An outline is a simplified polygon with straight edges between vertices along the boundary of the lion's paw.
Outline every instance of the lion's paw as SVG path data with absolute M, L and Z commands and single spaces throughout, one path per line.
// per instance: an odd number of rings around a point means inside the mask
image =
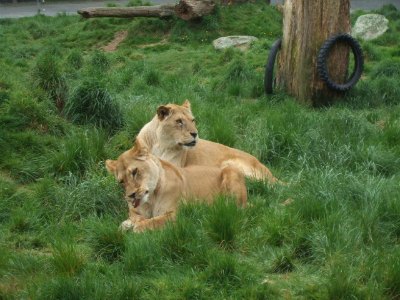
M 131 230 L 134 226 L 134 225 L 131 220 L 128 219 L 121 223 L 120 227 L 119 228 L 120 230 L 125 231 Z

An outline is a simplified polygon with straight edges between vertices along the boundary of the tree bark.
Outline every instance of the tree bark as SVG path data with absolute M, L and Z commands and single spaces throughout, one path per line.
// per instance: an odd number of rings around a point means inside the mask
M 116 7 L 102 8 L 89 8 L 78 10 L 78 14 L 85 18 L 102 17 L 117 17 L 121 18 L 144 17 L 158 17 L 160 18 L 165 17 L 169 17 L 175 15 L 174 9 L 176 5 L 170 4 L 164 4 L 166 5 L 146 6 L 141 6 L 121 8 Z
M 117 17 L 122 18 L 145 17 L 157 17 L 161 18 L 166 17 L 176 16 L 186 21 L 198 19 L 213 12 L 216 4 L 210 0 L 181 0 L 177 5 L 170 4 L 151 6 L 142 6 L 123 8 L 117 8 L 113 7 L 109 8 L 89 8 L 78 10 L 78 13 L 85 18 L 102 17 Z
M 326 104 L 332 99 L 341 95 L 329 89 L 324 82 L 319 79 L 316 63 L 319 49 L 327 38 L 338 33 L 349 33 L 351 29 L 350 20 L 350 0 L 337 0 L 333 1 L 317 0 L 286 0 L 283 9 L 283 30 L 282 47 L 278 64 L 277 79 L 277 84 L 284 89 L 290 94 L 296 97 L 299 101 L 316 106 Z M 328 59 L 329 71 L 331 78 L 338 82 L 344 82 L 346 78 L 347 74 L 349 59 L 349 48 L 344 45 L 336 45 L 332 50 Z

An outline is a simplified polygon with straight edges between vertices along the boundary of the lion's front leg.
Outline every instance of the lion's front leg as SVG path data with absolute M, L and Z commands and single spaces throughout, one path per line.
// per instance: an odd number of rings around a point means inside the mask
M 150 230 L 162 227 L 167 221 L 174 220 L 175 218 L 175 214 L 172 210 L 160 216 L 157 216 L 149 219 L 145 219 L 137 222 L 134 225 L 133 231 L 138 233 L 146 230 Z
M 129 206 L 129 215 L 127 220 L 123 221 L 119 227 L 120 230 L 124 231 L 133 230 L 133 229 L 135 226 L 135 224 L 144 220 L 146 220 L 146 218 L 142 215 L 134 208 L 131 206 Z

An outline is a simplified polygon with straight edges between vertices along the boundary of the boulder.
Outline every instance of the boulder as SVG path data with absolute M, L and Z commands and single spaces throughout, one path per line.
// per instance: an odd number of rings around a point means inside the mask
M 389 22 L 383 15 L 377 14 L 368 14 L 360 16 L 357 20 L 352 30 L 353 36 L 365 40 L 372 40 L 377 38 L 382 35 L 387 31 Z
M 256 37 L 252 36 L 227 36 L 225 37 L 221 37 L 213 41 L 213 44 L 214 48 L 220 50 L 233 47 L 239 48 L 241 50 L 246 50 L 250 47 L 251 43 L 258 40 Z

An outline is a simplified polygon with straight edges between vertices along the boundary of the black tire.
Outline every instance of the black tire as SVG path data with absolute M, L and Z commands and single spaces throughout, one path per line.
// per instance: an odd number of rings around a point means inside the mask
M 317 61 L 317 69 L 321 80 L 325 82 L 330 89 L 337 91 L 344 92 L 350 89 L 357 83 L 360 78 L 363 71 L 364 62 L 362 50 L 360 45 L 351 35 L 347 34 L 338 34 L 327 39 L 322 46 L 319 51 Z M 351 47 L 354 57 L 355 64 L 353 72 L 349 78 L 345 83 L 340 84 L 335 82 L 330 78 L 327 65 L 327 60 L 329 53 L 332 48 L 334 44 L 339 43 L 337 42 L 345 43 Z
M 265 93 L 268 94 L 273 94 L 274 68 L 275 62 L 277 54 L 281 47 L 282 40 L 278 38 L 273 44 L 270 50 L 268 57 L 265 71 L 264 80 Z

